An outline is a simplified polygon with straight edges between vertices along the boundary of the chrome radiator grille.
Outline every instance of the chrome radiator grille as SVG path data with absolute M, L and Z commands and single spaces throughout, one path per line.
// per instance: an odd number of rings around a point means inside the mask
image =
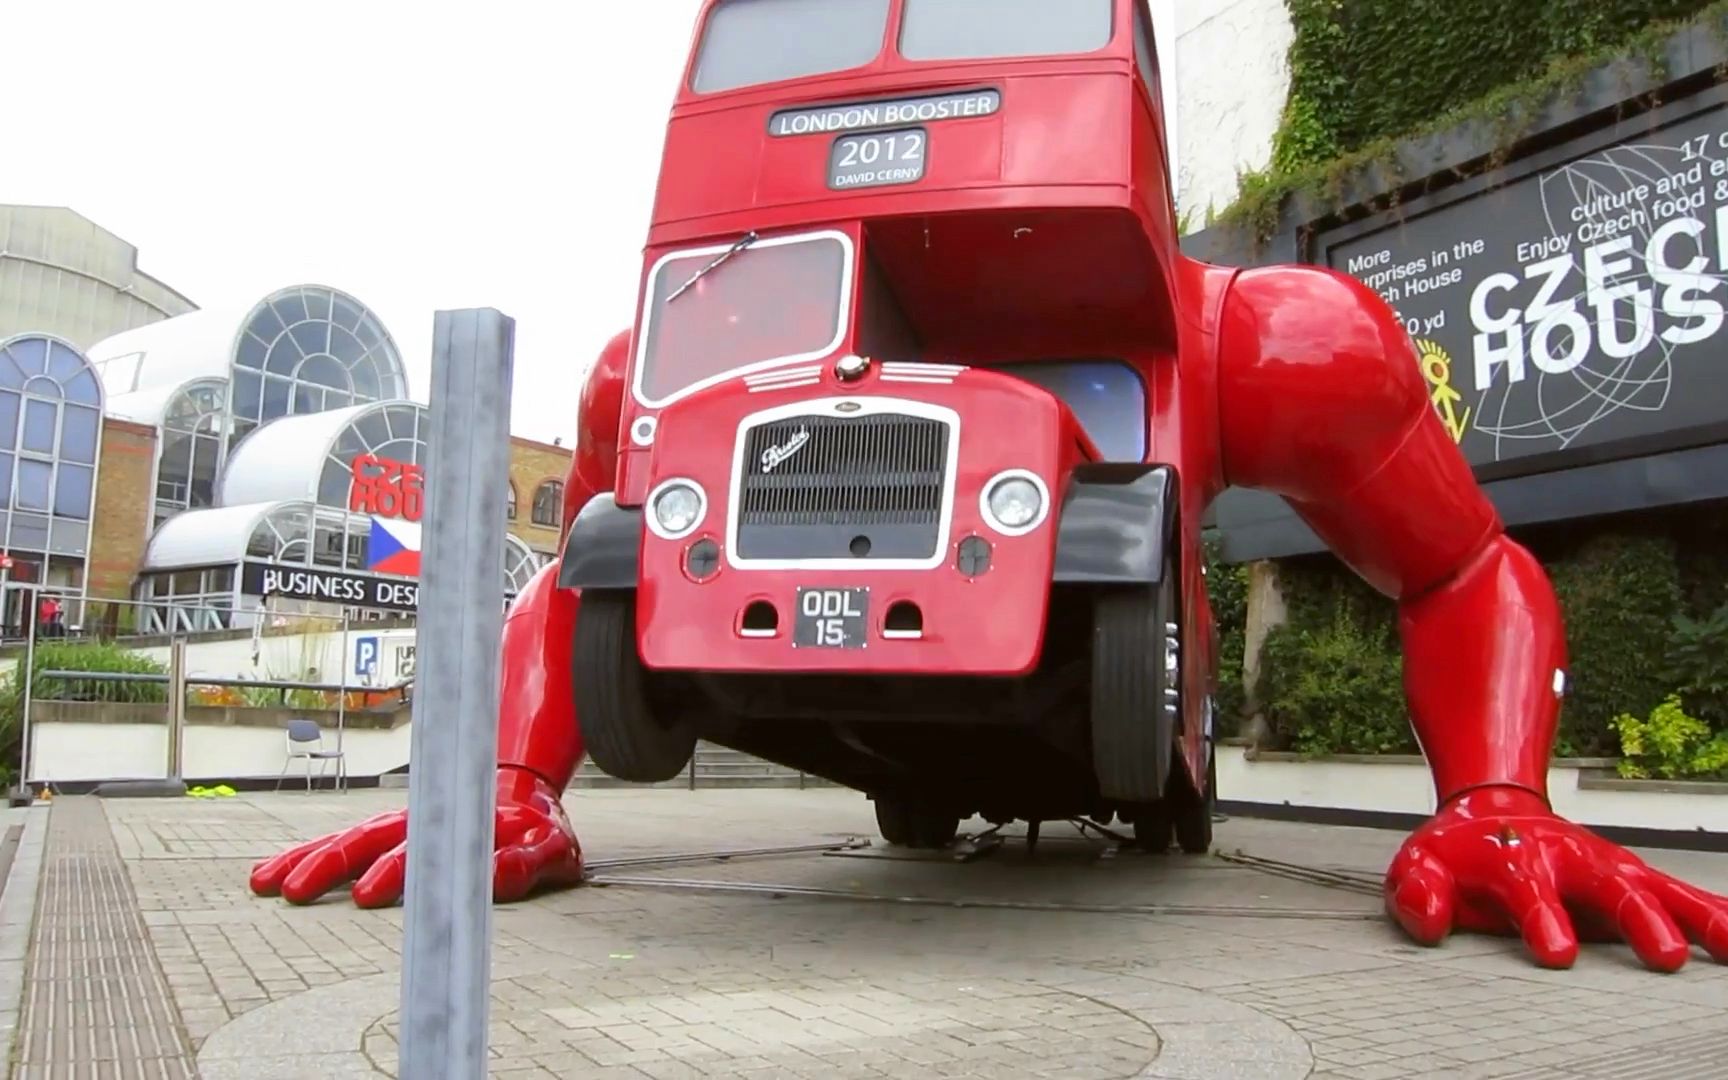
M 920 559 L 934 556 L 945 506 L 944 489 L 951 431 L 943 420 L 897 414 L 872 414 L 853 417 L 807 415 L 774 420 L 746 429 L 738 518 L 738 554 L 745 559 L 871 558 Z

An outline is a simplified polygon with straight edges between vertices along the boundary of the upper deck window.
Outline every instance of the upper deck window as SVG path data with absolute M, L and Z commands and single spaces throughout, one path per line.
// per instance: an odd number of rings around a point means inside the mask
M 842 233 L 820 233 L 762 240 L 735 248 L 723 247 L 680 252 L 659 262 L 650 281 L 644 318 L 645 340 L 635 374 L 635 394 L 644 405 L 658 407 L 698 389 L 746 372 L 795 361 L 822 359 L 844 340 L 851 290 L 852 246 Z
M 1093 52 L 1108 45 L 1112 37 L 1114 0 L 906 0 L 900 38 L 900 53 L 907 60 L 944 60 L 1080 54 Z
M 874 60 L 881 51 L 886 30 L 889 0 L 724 0 L 709 15 L 692 78 L 692 90 L 708 93 L 857 68 Z

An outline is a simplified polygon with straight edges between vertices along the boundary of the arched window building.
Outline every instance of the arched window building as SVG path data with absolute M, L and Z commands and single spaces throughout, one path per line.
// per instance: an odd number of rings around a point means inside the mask
M 91 414 L 129 422 L 112 447 L 129 487 L 150 492 L 144 512 L 129 498 L 121 510 L 149 532 L 133 591 L 148 607 L 144 626 L 191 631 L 252 625 L 258 612 L 358 610 L 364 617 L 412 613 L 417 587 L 428 412 L 412 399 L 400 351 L 377 315 L 352 296 L 324 285 L 282 288 L 251 305 L 195 311 L 116 334 L 90 347 L 88 363 L 73 353 L 25 357 L 33 367 L 0 372 L 0 390 L 16 397 L 13 427 L 0 427 L 0 462 L 8 482 L 30 506 L 59 505 L 67 516 L 83 512 L 80 552 L 88 541 L 90 448 L 81 442 Z M 535 545 L 511 535 L 499 562 L 506 594 L 513 597 L 546 562 L 544 530 L 520 522 Z M 531 495 L 531 522 L 555 528 L 561 523 L 563 485 L 551 480 L 532 491 L 509 487 L 507 518 L 517 528 L 520 494 Z M 555 476 L 544 446 L 524 442 L 533 476 Z M 48 473 L 39 448 L 48 434 L 66 443 Z M 42 379 L 52 361 L 62 382 Z M 13 514 L 25 530 L 42 521 Z M 0 424 L 6 415 L 7 398 L 0 398 Z
M 378 611 L 411 610 L 414 593 L 403 588 L 418 576 L 390 569 L 402 543 L 418 550 L 417 474 L 426 464 L 427 409 L 412 402 L 383 402 L 284 418 L 264 425 L 237 445 L 220 480 L 220 508 L 179 515 L 158 528 L 146 553 L 138 598 L 161 605 L 150 617 L 164 629 L 177 622 L 192 630 L 232 626 L 247 614 L 267 608 L 276 612 L 328 611 L 348 607 Z M 508 535 L 500 564 L 506 597 L 521 591 L 541 564 L 533 551 L 517 537 Z
M 408 380 L 398 349 L 375 314 L 351 296 L 326 286 L 306 285 L 281 289 L 245 311 L 202 310 L 117 335 L 93 346 L 90 357 L 109 393 L 114 415 L 159 429 L 156 522 L 183 510 L 209 506 L 216 478 L 224 472 L 229 454 L 253 431 L 276 419 L 408 398 Z
M 39 335 L 22 335 L 0 342 L 0 487 L 7 495 L 0 517 L 0 547 L 13 561 L 5 576 L 10 582 L 30 582 L 66 596 L 82 596 L 91 535 L 104 403 L 103 387 L 87 358 L 64 341 Z M 26 613 L 10 593 L 4 619 L 8 628 L 21 626 Z

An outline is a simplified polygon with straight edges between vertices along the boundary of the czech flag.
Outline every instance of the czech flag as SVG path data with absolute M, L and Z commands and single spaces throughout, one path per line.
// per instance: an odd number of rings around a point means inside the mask
M 420 571 L 421 557 L 421 528 L 419 524 L 392 519 L 372 517 L 368 548 L 368 568 L 375 572 L 417 578 Z

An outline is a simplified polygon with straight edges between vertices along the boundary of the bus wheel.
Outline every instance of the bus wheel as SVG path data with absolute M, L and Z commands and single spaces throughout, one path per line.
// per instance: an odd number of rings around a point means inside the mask
M 1163 798 L 1172 763 L 1172 749 L 1180 708 L 1180 645 L 1176 611 L 1176 581 L 1171 563 L 1166 559 L 1161 581 L 1153 587 L 1106 592 L 1097 597 L 1092 645 L 1091 728 L 1093 763 L 1102 798 L 1119 803 L 1155 803 Z
M 588 756 L 600 770 L 617 779 L 635 783 L 659 783 L 677 778 L 686 768 L 694 755 L 696 736 L 690 724 L 658 717 L 649 702 L 636 641 L 634 593 L 623 591 L 588 591 L 583 594 L 577 615 L 572 654 L 573 697 L 578 725 Z

